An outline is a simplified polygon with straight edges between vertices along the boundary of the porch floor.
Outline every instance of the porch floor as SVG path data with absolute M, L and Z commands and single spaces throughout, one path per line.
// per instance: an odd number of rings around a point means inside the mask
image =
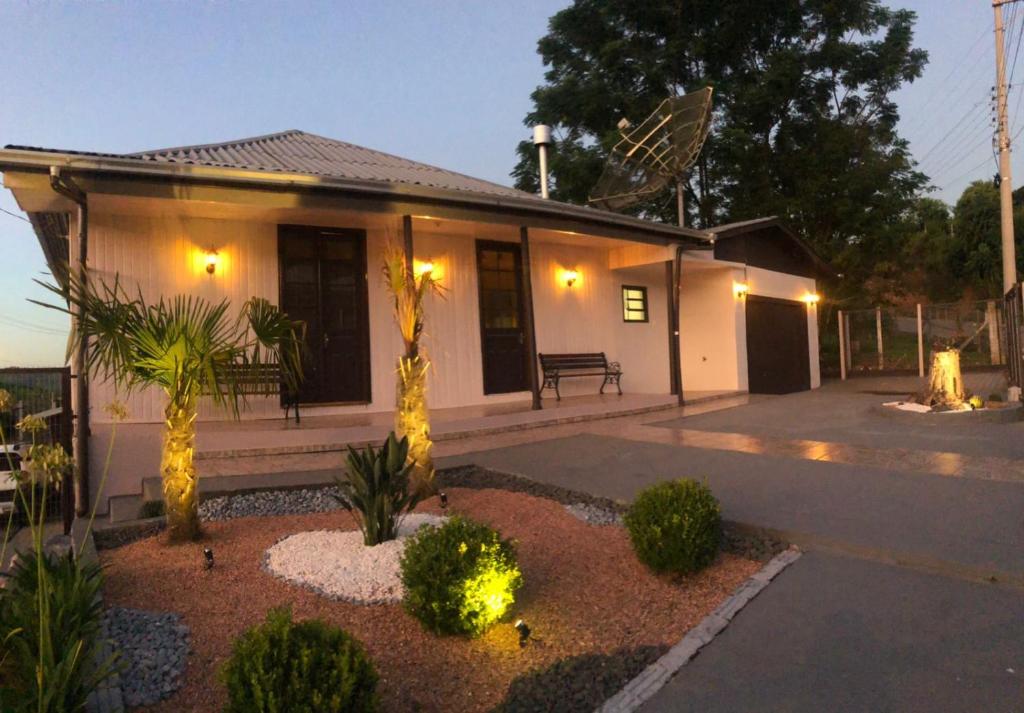
M 384 412 L 323 416 L 304 416 L 298 425 L 291 419 L 205 422 L 199 430 L 196 453 L 197 460 L 340 451 L 348 444 L 360 444 L 382 441 L 393 427 L 393 412 Z M 558 424 L 636 414 L 676 407 L 675 396 L 664 394 L 596 394 L 564 397 L 561 401 L 545 397 L 542 410 L 532 411 L 530 401 L 521 401 L 431 410 L 432 436 L 436 442 L 473 435 L 482 435 Z M 684 393 L 685 403 L 693 404 L 736 395 L 734 391 L 694 391 Z

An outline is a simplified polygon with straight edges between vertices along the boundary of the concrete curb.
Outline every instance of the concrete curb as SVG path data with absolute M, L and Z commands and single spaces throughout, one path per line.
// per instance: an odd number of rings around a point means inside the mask
M 103 681 L 97 689 L 90 693 L 85 706 L 86 713 L 124 713 L 125 709 L 120 680 L 120 673 L 115 671 L 112 675 Z M 98 563 L 98 556 L 92 533 L 86 531 L 86 523 L 80 518 L 76 518 L 72 525 L 71 536 L 75 551 L 82 551 L 81 560 L 86 563 Z M 112 655 L 113 649 L 105 623 L 104 623 L 99 634 L 100 642 L 96 657 L 96 664 L 100 665 Z M 98 595 L 102 601 L 102 593 Z
M 692 629 L 671 649 L 632 680 L 618 693 L 605 702 L 595 713 L 632 713 L 650 699 L 690 660 L 722 631 L 742 608 L 754 598 L 780 573 L 802 555 L 799 549 L 791 547 L 772 559 L 760 570 L 742 584 L 713 612 Z

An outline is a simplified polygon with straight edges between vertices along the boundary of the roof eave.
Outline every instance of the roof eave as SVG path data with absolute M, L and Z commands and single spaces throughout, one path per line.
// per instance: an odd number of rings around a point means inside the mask
M 665 224 L 555 201 L 494 195 L 406 183 L 330 178 L 306 174 L 181 164 L 145 163 L 136 159 L 84 156 L 59 152 L 31 151 L 19 149 L 0 149 L 0 170 L 48 171 L 54 165 L 73 171 L 187 181 L 268 187 L 299 190 L 337 190 L 359 195 L 377 196 L 389 199 L 406 198 L 472 206 L 477 208 L 513 210 L 540 217 L 566 218 L 598 226 L 602 225 L 661 239 L 668 243 L 706 245 L 714 236 L 708 232 Z

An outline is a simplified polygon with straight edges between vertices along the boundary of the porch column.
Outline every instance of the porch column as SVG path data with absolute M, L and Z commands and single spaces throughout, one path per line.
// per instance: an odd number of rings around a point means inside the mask
M 521 263 L 521 275 L 524 305 L 523 313 L 524 319 L 524 335 L 526 351 L 528 356 L 528 373 L 532 396 L 532 410 L 538 410 L 542 408 L 539 385 L 534 318 L 531 273 L 531 265 L 528 230 L 527 226 L 520 226 Z
M 403 240 L 405 257 L 406 269 L 409 276 L 414 276 L 414 251 L 413 244 L 412 221 L 411 215 L 402 215 L 402 222 Z
M 666 279 L 668 291 L 668 328 L 670 363 L 670 379 L 671 393 L 677 396 L 677 402 L 680 407 L 684 404 L 683 386 L 681 368 L 680 339 L 680 300 L 682 265 L 681 258 L 683 247 L 677 244 L 675 251 L 674 259 L 666 262 Z

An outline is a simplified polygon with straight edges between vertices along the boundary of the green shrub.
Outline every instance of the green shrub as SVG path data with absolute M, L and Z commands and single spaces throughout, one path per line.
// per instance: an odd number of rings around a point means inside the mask
M 349 446 L 347 460 L 348 465 L 346 478 L 335 480 L 341 495 L 336 497 L 345 509 L 352 513 L 362 533 L 366 546 L 373 546 L 396 538 L 398 526 L 403 516 L 420 502 L 421 498 L 416 492 L 410 492 L 410 475 L 416 463 L 408 462 L 409 443 L 406 436 L 397 441 L 392 431 L 380 450 L 368 445 L 363 453 Z
M 511 541 L 501 539 L 500 534 L 486 525 L 456 516 L 439 527 L 423 527 L 407 541 L 401 561 L 401 574 L 405 590 L 404 607 L 428 629 L 439 634 L 480 634 L 504 615 L 514 601 L 514 595 L 523 582 Z
M 163 500 L 154 500 L 152 501 L 144 501 L 140 509 L 140 517 L 144 519 L 148 519 L 157 517 L 161 517 L 165 515 L 165 506 Z
M 0 594 L 0 710 L 12 712 L 43 711 L 55 713 L 82 709 L 89 694 L 111 673 L 113 660 L 97 663 L 96 657 L 102 617 L 102 608 L 97 597 L 101 584 L 101 571 L 99 565 L 82 565 L 69 557 L 45 556 L 40 559 L 35 551 L 20 553 L 6 588 Z
M 378 677 L 362 644 L 346 632 L 317 620 L 294 623 L 289 609 L 276 609 L 269 612 L 264 623 L 248 630 L 234 642 L 232 655 L 220 673 L 227 688 L 229 700 L 224 713 L 362 713 L 375 711 L 377 707 L 376 685 Z
M 682 479 L 661 483 L 646 489 L 640 493 L 624 518 L 634 549 L 639 559 L 656 572 L 665 573 L 692 573 L 704 568 L 714 560 L 722 538 L 720 509 L 719 504 L 707 486 L 692 480 Z

